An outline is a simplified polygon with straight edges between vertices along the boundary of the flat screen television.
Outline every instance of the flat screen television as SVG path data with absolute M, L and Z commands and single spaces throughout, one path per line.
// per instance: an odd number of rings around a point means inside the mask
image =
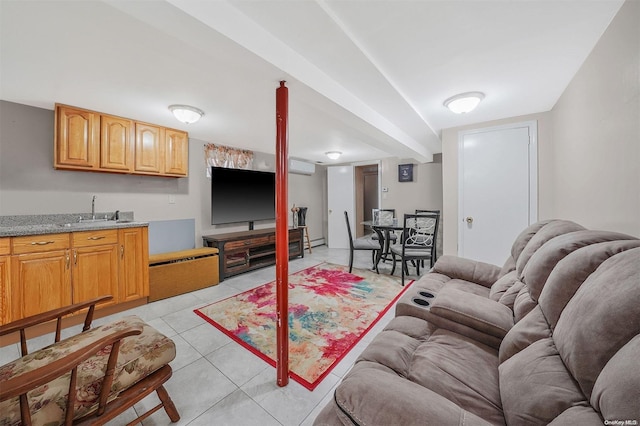
M 215 167 L 211 167 L 211 221 L 213 225 L 244 222 L 248 222 L 251 230 L 254 221 L 275 219 L 275 173 L 261 171 Z

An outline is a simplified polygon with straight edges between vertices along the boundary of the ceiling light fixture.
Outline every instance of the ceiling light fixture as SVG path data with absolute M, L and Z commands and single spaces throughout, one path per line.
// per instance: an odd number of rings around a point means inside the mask
M 339 151 L 330 151 L 325 153 L 329 159 L 333 160 L 337 160 L 341 155 L 342 153 Z
M 178 120 L 186 124 L 191 124 L 196 122 L 204 115 L 203 111 L 197 108 L 191 106 L 185 105 L 170 105 L 169 109 Z
M 480 92 L 468 92 L 453 96 L 444 101 L 444 106 L 448 108 L 453 112 L 459 114 L 468 113 L 475 109 L 482 100 L 484 98 L 484 94 Z

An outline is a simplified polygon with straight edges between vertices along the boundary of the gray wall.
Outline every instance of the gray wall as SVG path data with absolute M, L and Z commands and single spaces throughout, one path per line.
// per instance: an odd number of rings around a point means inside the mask
M 443 131 L 444 240 L 444 251 L 448 254 L 457 254 L 458 179 L 457 158 L 458 135 L 459 131 L 530 120 L 538 120 L 538 219 L 559 218 L 573 220 L 589 228 L 610 230 L 640 236 L 640 28 L 640 1 L 627 0 L 551 111 L 449 129 Z
M 195 246 L 202 246 L 201 235 L 247 229 L 247 225 L 217 226 L 210 225 L 210 182 L 207 178 L 204 159 L 204 141 L 190 139 L 189 178 L 170 178 L 54 170 L 53 163 L 54 111 L 4 101 L 0 101 L 0 215 L 9 215 L 90 212 L 92 195 L 97 195 L 96 211 L 133 211 L 137 220 L 150 221 L 182 219 L 195 219 Z M 316 167 L 316 174 L 309 176 L 289 174 L 289 204 L 309 206 L 308 222 L 311 239 L 322 239 L 326 225 L 325 209 L 326 189 L 326 172 L 324 167 Z M 274 155 L 255 153 L 255 164 L 262 162 L 274 166 Z M 273 222 L 256 222 L 256 228 L 275 226 Z M 175 197 L 175 203 L 169 204 L 169 195 Z

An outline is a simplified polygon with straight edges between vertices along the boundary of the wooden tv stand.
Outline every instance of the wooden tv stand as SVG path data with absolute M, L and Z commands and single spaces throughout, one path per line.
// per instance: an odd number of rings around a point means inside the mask
M 224 278 L 275 264 L 276 258 L 276 243 L 275 228 L 270 228 L 203 236 L 203 245 L 207 247 L 216 247 L 219 251 L 219 280 L 223 282 Z M 289 228 L 289 259 L 297 257 L 304 257 L 303 234 L 303 228 Z

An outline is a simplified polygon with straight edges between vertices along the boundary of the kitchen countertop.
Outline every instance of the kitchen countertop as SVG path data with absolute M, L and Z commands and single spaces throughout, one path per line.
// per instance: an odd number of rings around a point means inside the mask
M 119 220 L 92 220 L 90 215 L 85 213 L 77 214 L 39 215 L 9 216 L 0 216 L 0 237 L 9 237 L 76 232 L 96 230 L 114 229 L 140 227 L 145 227 L 150 224 L 147 222 L 133 220 L 133 212 L 122 212 Z M 113 213 L 98 213 L 95 217 L 113 217 Z M 81 216 L 83 221 L 78 221 Z

